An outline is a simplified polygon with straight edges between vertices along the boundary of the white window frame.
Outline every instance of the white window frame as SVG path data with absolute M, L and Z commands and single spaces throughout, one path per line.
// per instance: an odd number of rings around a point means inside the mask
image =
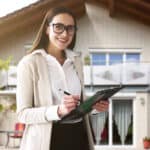
M 108 142 L 109 141 L 108 145 L 97 145 L 93 146 L 95 147 L 95 150 L 116 150 L 121 148 L 121 150 L 128 149 L 126 150 L 130 149 L 135 148 L 135 139 L 136 135 L 135 128 L 136 124 L 135 123 L 135 103 L 136 93 L 119 93 L 115 94 L 112 98 L 109 99 L 109 117 L 110 115 L 109 120 L 109 138 Z M 133 110 L 133 144 L 131 145 L 113 145 L 112 142 L 112 113 L 113 115 L 112 106 L 113 100 L 121 100 L 119 99 L 128 100 L 132 100 L 133 102 L 133 106 L 132 104 Z
M 109 64 L 109 54 L 112 53 L 118 53 L 123 54 L 123 63 L 127 62 L 126 61 L 126 54 L 129 53 L 139 53 L 140 57 L 140 62 L 141 60 L 141 48 L 89 48 L 89 50 L 90 54 L 95 53 L 105 53 L 106 55 L 106 66 L 110 65 Z M 92 60 L 92 57 L 91 58 Z

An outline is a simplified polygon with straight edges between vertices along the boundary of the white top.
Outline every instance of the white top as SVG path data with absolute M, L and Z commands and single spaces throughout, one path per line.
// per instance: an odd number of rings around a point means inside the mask
M 67 54 L 68 52 L 68 50 L 66 50 L 66 56 L 67 58 L 62 66 L 56 59 L 55 57 L 49 54 L 47 54 L 43 49 L 43 52 L 41 52 L 46 59 L 48 66 L 50 81 L 52 82 L 51 85 L 53 97 L 53 101 L 54 107 L 52 107 L 49 109 L 47 109 L 46 116 L 47 120 L 58 120 L 60 119 L 57 113 L 58 105 L 62 103 L 62 101 L 64 94 L 63 92 L 58 89 L 60 89 L 64 90 L 74 95 L 81 95 L 81 86 L 80 81 L 79 79 L 73 63 L 73 58 L 69 58 Z M 67 123 L 71 123 L 80 121 L 81 119 L 77 120 L 75 120 Z

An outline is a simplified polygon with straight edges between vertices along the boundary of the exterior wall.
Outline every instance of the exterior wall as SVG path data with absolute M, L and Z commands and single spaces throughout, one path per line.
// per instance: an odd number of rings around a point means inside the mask
M 13 58 L 13 63 L 18 63 L 18 62 L 26 53 L 25 49 L 25 45 L 30 44 L 32 43 L 36 35 L 37 31 L 39 28 L 39 23 L 36 24 L 38 25 L 32 25 L 32 27 L 31 29 L 31 25 L 26 27 L 27 28 L 17 29 L 11 33 L 10 33 L 3 37 L 0 37 L 0 58 L 2 58 L 4 59 L 11 55 Z
M 86 55 L 88 48 L 141 48 L 142 50 L 142 61 L 150 61 L 149 57 L 150 53 L 149 49 L 150 45 L 149 38 L 150 40 L 150 30 L 149 26 L 144 25 L 138 21 L 135 21 L 135 20 L 123 15 L 123 16 L 118 14 L 115 18 L 110 18 L 109 16 L 108 9 L 102 7 L 89 4 L 86 5 L 87 14 L 86 16 L 80 19 L 78 25 L 79 27 L 77 35 L 77 43 L 75 49 L 77 50 L 84 51 Z
M 150 92 L 149 92 L 147 100 L 147 135 L 150 136 L 150 116 L 149 118 L 150 110 Z
M 136 122 L 135 127 L 135 138 L 136 146 L 138 149 L 136 150 L 143 150 L 143 146 L 142 139 L 146 136 L 150 136 L 149 131 L 150 131 L 149 124 L 149 107 L 150 103 L 149 101 L 150 95 L 149 91 L 148 93 L 143 92 L 139 92 L 136 97 L 135 104 L 135 108 L 134 112 L 135 116 L 135 120 L 134 121 Z

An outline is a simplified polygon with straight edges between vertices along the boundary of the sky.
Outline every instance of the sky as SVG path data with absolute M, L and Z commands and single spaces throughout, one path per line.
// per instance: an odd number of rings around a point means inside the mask
M 27 6 L 30 4 L 34 3 L 35 2 L 40 0 L 0 0 L 0 17 L 2 17 L 17 10 Z

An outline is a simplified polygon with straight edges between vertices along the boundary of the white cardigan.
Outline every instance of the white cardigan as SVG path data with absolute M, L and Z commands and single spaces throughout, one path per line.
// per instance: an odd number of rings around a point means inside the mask
M 45 58 L 37 51 L 34 52 L 24 57 L 19 63 L 17 73 L 17 112 L 19 121 L 26 124 L 26 126 L 21 144 L 20 150 L 49 150 L 51 136 L 52 130 L 52 122 L 47 122 L 45 118 L 45 113 L 47 108 L 53 106 L 52 103 L 52 98 L 51 87 L 49 78 L 48 73 L 48 67 Z M 83 78 L 82 67 L 80 58 L 79 54 L 73 53 L 75 52 L 70 51 L 69 54 L 70 56 L 74 56 L 74 64 L 81 82 L 82 88 L 83 91 Z M 89 123 L 88 116 L 85 117 L 86 126 L 90 143 L 91 149 L 91 150 L 95 149 L 93 147 L 93 141 Z

